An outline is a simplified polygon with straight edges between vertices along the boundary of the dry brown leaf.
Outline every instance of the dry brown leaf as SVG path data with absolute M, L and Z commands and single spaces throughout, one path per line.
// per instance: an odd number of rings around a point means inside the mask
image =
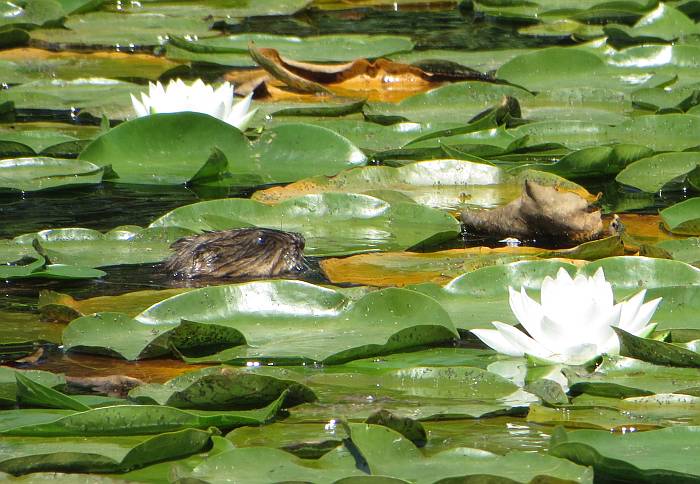
M 66 382 L 70 390 L 80 393 L 86 393 L 86 392 L 120 398 L 125 398 L 130 390 L 145 383 L 135 378 L 123 375 L 110 375 L 101 377 L 82 377 L 66 376 Z
M 409 91 L 413 93 L 430 88 L 446 80 L 444 73 L 430 72 L 424 68 L 380 58 L 374 61 L 359 59 L 347 63 L 323 64 L 295 61 L 281 56 L 277 50 L 269 48 L 259 48 L 251 43 L 249 50 L 252 58 L 273 77 L 299 92 L 314 93 L 325 93 L 343 91 L 392 90 Z M 471 79 L 485 81 L 494 81 L 491 77 L 482 73 L 462 68 L 453 80 L 462 80 Z
M 563 242 L 579 243 L 598 238 L 603 234 L 603 226 L 600 210 L 588 211 L 589 204 L 586 199 L 575 193 L 537 184 L 529 180 L 524 182 L 524 188 L 521 197 L 502 207 L 490 210 L 466 209 L 461 212 L 461 219 L 469 231 L 496 237 L 515 237 L 521 239 L 550 238 Z

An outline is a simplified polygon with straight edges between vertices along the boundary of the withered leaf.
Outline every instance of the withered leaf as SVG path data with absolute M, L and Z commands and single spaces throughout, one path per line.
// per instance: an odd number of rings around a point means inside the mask
M 502 207 L 490 210 L 466 209 L 461 212 L 461 219 L 467 230 L 492 236 L 515 237 L 522 239 L 545 238 L 557 239 L 562 242 L 582 242 L 595 239 L 601 236 L 603 227 L 600 210 L 589 212 L 587 201 L 579 195 L 552 187 L 540 185 L 527 179 L 521 197 Z

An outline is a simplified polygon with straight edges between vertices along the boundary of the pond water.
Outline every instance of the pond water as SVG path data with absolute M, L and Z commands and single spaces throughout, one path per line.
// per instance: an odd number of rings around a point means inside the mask
M 220 482 L 339 481 L 367 474 L 395 477 L 397 482 L 445 482 L 472 474 L 526 482 L 537 477 L 571 482 L 654 482 L 657 477 L 699 479 L 699 465 L 657 450 L 700 446 L 691 432 L 699 422 L 700 250 L 697 209 L 700 57 L 700 15 L 692 2 L 631 2 L 607 6 L 591 2 L 424 1 L 143 1 L 31 0 L 2 18 L 0 64 L 4 89 L 0 93 L 0 218 L 0 478 L 40 471 L 68 473 L 66 483 L 82 474 L 105 473 L 134 482 Z M 490 328 L 493 320 L 518 324 L 508 287 L 524 287 L 538 301 L 542 279 L 560 269 L 589 276 L 602 266 L 619 302 L 641 289 L 663 300 L 654 317 L 655 341 L 639 338 L 579 366 L 543 365 L 537 358 L 507 357 L 488 348 L 469 330 Z M 195 233 L 252 225 L 303 232 L 310 269 L 298 279 L 217 285 L 174 278 L 162 269 L 172 241 Z M 500 208 L 520 196 L 525 179 L 577 194 L 602 210 L 605 231 L 617 213 L 624 233 L 586 243 L 539 235 L 525 236 L 521 247 L 505 247 L 501 236 L 460 229 L 459 210 Z M 202 114 L 155 115 L 136 119 L 129 94 L 147 92 L 149 80 L 232 81 L 239 95 L 253 93 L 256 112 L 245 133 Z M 66 448 L 76 456 L 57 463 L 50 455 Z M 621 459 L 634 471 L 624 476 L 615 467 Z M 141 380 L 128 394 L 127 376 Z M 108 447 L 132 449 L 127 457 Z

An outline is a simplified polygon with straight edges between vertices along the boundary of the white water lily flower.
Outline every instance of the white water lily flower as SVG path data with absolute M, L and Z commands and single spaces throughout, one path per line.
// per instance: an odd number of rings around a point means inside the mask
M 574 279 L 561 267 L 555 280 L 549 276 L 544 279 L 541 289 L 541 305 L 530 298 L 522 287 L 519 293 L 509 286 L 511 310 L 529 335 L 497 320 L 492 323 L 496 329 L 480 329 L 471 331 L 487 345 L 500 353 L 515 356 L 530 355 L 538 359 L 555 363 L 574 365 L 582 364 L 603 353 L 619 355 L 619 340 L 612 327 L 618 327 L 637 336 L 644 337 L 651 333 L 656 325 L 648 323 L 662 298 L 658 298 L 643 304 L 646 290 L 642 290 L 625 302 L 615 304 L 611 284 L 605 280 L 603 269 L 599 268 L 593 277 L 578 275 Z
M 248 112 L 252 99 L 252 93 L 233 105 L 234 91 L 233 87 L 229 82 L 225 82 L 216 89 L 199 79 L 190 85 L 185 84 L 181 79 L 171 80 L 165 89 L 160 82 L 149 83 L 149 94 L 142 93 L 140 102 L 132 93 L 131 98 L 133 107 L 138 117 L 159 113 L 168 113 L 188 111 L 208 114 L 240 129 L 244 130 L 254 115 L 256 110 Z

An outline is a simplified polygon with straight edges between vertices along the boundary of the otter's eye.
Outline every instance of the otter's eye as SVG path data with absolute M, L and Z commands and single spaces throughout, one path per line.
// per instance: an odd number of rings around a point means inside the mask
M 264 245 L 266 242 L 266 240 L 264 236 L 258 236 L 258 238 L 256 240 L 256 244 L 259 245 Z

